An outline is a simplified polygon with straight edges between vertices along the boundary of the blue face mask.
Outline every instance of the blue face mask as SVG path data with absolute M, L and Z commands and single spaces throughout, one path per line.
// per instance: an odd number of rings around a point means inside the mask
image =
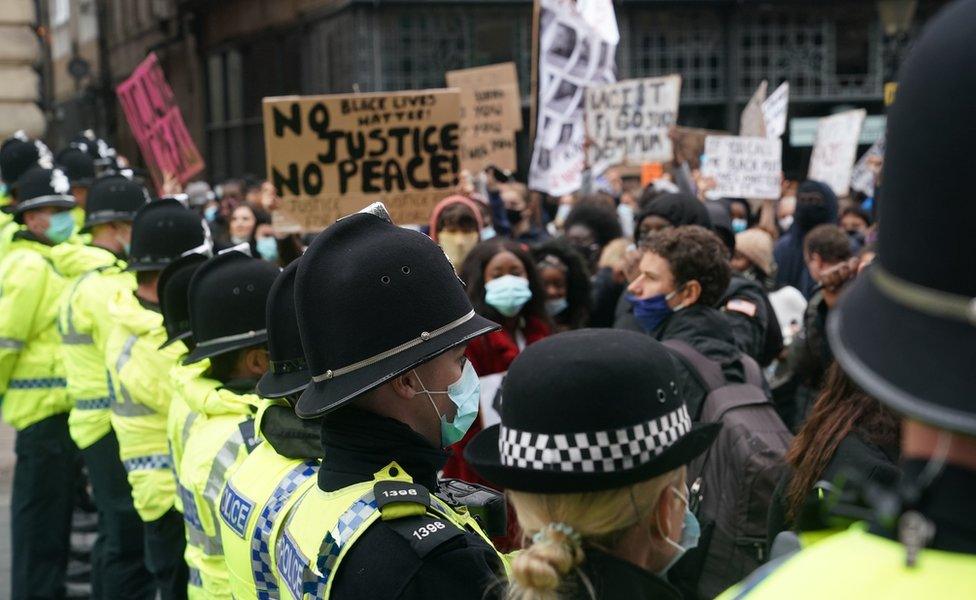
M 64 211 L 50 215 L 49 224 L 44 233 L 46 238 L 55 244 L 59 244 L 69 239 L 74 231 L 75 223 L 70 211 Z
M 265 260 L 271 262 L 277 262 L 278 258 L 278 247 L 276 237 L 268 236 L 256 240 L 255 244 L 258 254 Z
M 568 307 L 568 300 L 563 296 L 562 298 L 547 300 L 546 305 L 546 309 L 549 316 L 555 316 L 565 311 Z
M 653 332 L 668 317 L 675 311 L 668 304 L 668 300 L 673 296 L 675 292 L 668 294 L 660 294 L 644 299 L 640 299 L 632 295 L 628 294 L 627 298 L 633 307 L 633 313 L 640 326 L 648 333 Z
M 738 218 L 736 219 L 732 219 L 731 223 L 733 232 L 737 234 L 743 232 L 748 228 L 748 221 L 745 219 Z
M 486 285 L 485 301 L 505 317 L 514 317 L 532 297 L 532 293 L 527 278 L 510 275 L 506 275 L 490 281 Z
M 215 206 L 208 206 L 204 211 L 204 218 L 209 222 L 214 222 L 216 218 L 218 211 L 218 207 L 214 205 Z
M 414 373 L 423 388 L 420 393 L 427 394 L 433 408 L 438 415 L 440 421 L 441 441 L 441 447 L 445 448 L 456 443 L 462 439 L 471 426 L 478 413 L 480 398 L 480 380 L 473 366 L 469 361 L 465 361 L 461 377 L 444 391 L 431 391 L 426 389 L 415 369 Z M 432 398 L 432 394 L 447 394 L 457 409 L 456 415 L 451 423 L 438 410 Z
M 481 241 L 484 241 L 496 237 L 497 233 L 493 227 L 494 226 L 487 226 L 482 229 L 480 236 Z
M 700 525 L 695 515 L 690 510 L 688 506 L 688 499 L 686 495 L 682 495 L 676 488 L 673 488 L 678 497 L 684 502 L 685 508 L 682 531 L 680 539 L 677 543 L 667 537 L 664 538 L 665 542 L 676 549 L 677 552 L 663 569 L 657 573 L 659 577 L 665 578 L 668 571 L 689 551 L 697 547 L 700 536 Z M 660 523 L 658 526 L 660 531 Z

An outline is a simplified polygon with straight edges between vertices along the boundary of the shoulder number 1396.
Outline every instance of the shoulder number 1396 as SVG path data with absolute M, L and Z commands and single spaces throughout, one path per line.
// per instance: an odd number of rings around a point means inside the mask
M 442 522 L 436 521 L 419 528 L 412 532 L 412 535 L 421 540 L 436 532 L 445 528 L 447 526 Z

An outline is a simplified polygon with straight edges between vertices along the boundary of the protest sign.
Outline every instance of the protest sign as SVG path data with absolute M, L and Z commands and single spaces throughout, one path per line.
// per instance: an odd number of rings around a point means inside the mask
M 740 118 L 740 136 L 766 137 L 764 115 L 762 107 L 766 97 L 767 85 L 767 81 L 763 80 L 758 87 L 742 112 Z
M 572 0 L 539 0 L 539 28 L 538 81 L 536 133 L 529 175 L 529 188 L 558 196 L 576 191 L 582 183 L 585 132 L 584 111 L 585 90 L 589 87 L 603 85 L 615 81 L 615 43 L 603 37 L 598 29 L 585 20 Z
M 146 163 L 157 190 L 161 192 L 165 174 L 170 174 L 182 183 L 186 183 L 204 169 L 204 162 L 187 129 L 180 110 L 155 54 L 151 53 L 133 72 L 131 76 L 117 87 L 116 92 L 127 121 Z
M 520 94 L 515 64 L 510 62 L 501 64 L 446 72 L 447 86 L 460 89 L 461 107 L 460 136 L 461 144 L 461 167 L 473 173 L 482 171 L 489 166 L 510 170 L 516 170 L 515 132 L 522 129 Z
M 807 178 L 827 183 L 838 196 L 847 196 L 860 132 L 867 111 L 861 109 L 844 112 L 820 119 L 818 123 L 816 136 Z
M 780 138 L 786 130 L 789 96 L 789 82 L 784 82 L 763 102 L 762 109 L 765 126 L 765 134 L 767 138 Z
M 688 164 L 691 169 L 700 169 L 700 157 L 704 153 L 705 141 L 708 136 L 717 136 L 730 135 L 724 131 L 675 126 L 671 128 L 669 134 L 672 144 L 675 164 Z
M 875 192 L 875 187 L 876 175 L 884 156 L 886 140 L 883 135 L 862 156 L 855 165 L 852 171 L 850 187 L 853 189 L 861 192 L 869 197 L 873 197 Z
M 781 172 L 781 140 L 758 137 L 724 136 L 708 136 L 705 141 L 705 161 L 702 167 L 702 174 L 715 180 L 715 187 L 710 191 L 717 197 L 735 197 L 755 199 L 777 199 L 780 194 Z
M 459 166 L 459 93 L 455 90 L 422 90 L 409 92 L 265 98 L 263 104 L 267 175 L 282 200 L 274 215 L 276 231 L 283 232 L 319 231 L 340 217 L 357 211 L 373 202 L 383 201 L 397 224 L 425 223 L 434 205 L 452 192 L 456 185 Z
M 589 140 L 589 161 L 594 176 L 599 175 L 612 166 L 626 164 L 639 164 L 647 162 L 668 162 L 674 157 L 668 132 L 671 126 L 675 125 L 677 118 L 681 81 L 679 74 L 662 77 L 628 80 L 608 85 L 588 89 L 586 95 L 586 127 Z

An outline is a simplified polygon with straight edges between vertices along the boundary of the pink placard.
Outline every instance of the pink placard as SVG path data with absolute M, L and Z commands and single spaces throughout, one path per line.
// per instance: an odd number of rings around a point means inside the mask
M 133 72 L 131 76 L 117 87 L 116 92 L 129 125 L 144 157 L 157 190 L 161 193 L 165 173 L 171 174 L 184 184 L 204 169 L 204 161 L 187 129 L 171 88 L 166 80 L 155 54 L 150 54 Z

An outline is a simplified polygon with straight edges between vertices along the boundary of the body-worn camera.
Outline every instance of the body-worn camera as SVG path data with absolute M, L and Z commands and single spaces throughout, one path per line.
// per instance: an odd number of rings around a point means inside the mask
M 464 506 L 474 518 L 489 537 L 500 537 L 507 534 L 507 510 L 505 497 L 502 493 L 487 487 L 462 481 L 457 479 L 441 479 L 439 482 L 437 496 L 447 504 L 454 507 Z

